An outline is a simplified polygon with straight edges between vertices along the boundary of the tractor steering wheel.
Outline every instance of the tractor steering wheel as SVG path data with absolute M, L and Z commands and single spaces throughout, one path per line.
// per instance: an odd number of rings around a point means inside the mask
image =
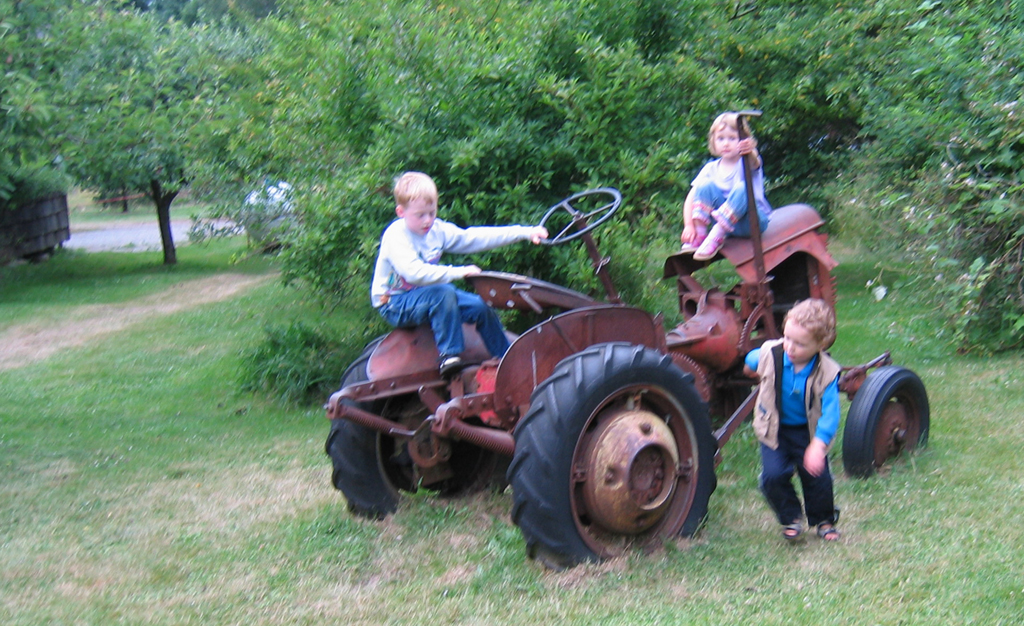
M 538 225 L 544 227 L 555 212 L 561 209 L 567 212 L 573 219 L 553 237 L 541 240 L 543 245 L 558 245 L 578 238 L 590 232 L 610 218 L 618 209 L 622 200 L 620 192 L 613 188 L 606 187 L 583 191 L 568 198 L 549 208 L 540 221 Z M 577 209 L 574 204 L 584 199 L 593 197 L 607 196 L 606 202 L 595 209 L 585 212 Z M 568 232 L 575 226 L 580 228 L 574 232 Z M 590 220 L 597 215 L 597 220 Z

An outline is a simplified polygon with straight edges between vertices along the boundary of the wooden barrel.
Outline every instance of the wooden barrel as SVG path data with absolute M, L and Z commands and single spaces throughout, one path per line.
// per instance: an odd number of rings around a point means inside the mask
M 70 238 L 67 198 L 66 194 L 56 193 L 35 200 L 12 209 L 0 209 L 0 257 L 29 258 L 37 257 L 52 252 L 54 248 Z

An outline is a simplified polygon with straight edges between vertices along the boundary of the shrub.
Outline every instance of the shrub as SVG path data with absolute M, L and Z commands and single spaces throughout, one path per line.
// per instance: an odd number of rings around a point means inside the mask
M 1010 5 L 977 7 L 956 4 L 877 3 L 875 13 L 882 25 L 876 31 L 875 55 L 864 55 L 860 69 L 865 97 L 859 148 L 851 151 L 841 181 L 829 188 L 846 236 L 859 235 L 869 247 L 900 249 L 919 272 L 936 278 L 933 297 L 952 322 L 963 351 L 992 352 L 1024 345 L 1021 244 L 1024 233 L 1024 182 L 1019 164 L 1024 160 L 1024 123 L 1019 95 L 1024 84 L 1020 71 L 1024 62 L 1024 22 Z
M 244 391 L 266 393 L 288 403 L 309 403 L 322 402 L 330 393 L 338 388 L 339 375 L 358 354 L 357 350 L 327 335 L 323 328 L 312 327 L 301 322 L 294 322 L 286 326 L 272 325 L 265 328 L 265 337 L 262 343 L 243 354 L 241 360 L 240 383 Z
M 66 193 L 70 185 L 67 177 L 58 167 L 42 166 L 14 168 L 10 174 L 11 190 L 6 199 L 0 196 L 0 209 L 7 207 L 15 207 L 55 193 Z
M 645 256 L 676 239 L 688 180 L 707 157 L 703 139 L 708 122 L 722 109 L 761 108 L 765 115 L 754 125 L 765 160 L 769 197 L 776 206 L 795 201 L 815 204 L 832 230 L 869 247 L 904 251 L 909 262 L 948 288 L 932 294 L 953 318 L 967 349 L 995 350 L 1020 344 L 1021 322 L 1014 312 L 1015 254 L 1021 235 L 1021 163 L 1024 141 L 1020 110 L 1024 22 L 1019 2 L 985 4 L 909 0 L 724 3 L 707 1 L 609 0 L 480 3 L 458 0 L 441 4 L 417 0 L 380 6 L 359 0 L 340 4 L 299 2 L 261 24 L 258 33 L 268 44 L 257 65 L 260 79 L 239 102 L 238 167 L 256 163 L 296 184 L 301 228 L 289 236 L 285 276 L 306 282 L 328 301 L 356 303 L 370 314 L 366 286 L 381 231 L 393 217 L 390 179 L 405 169 L 423 170 L 435 177 L 441 192 L 441 216 L 461 225 L 532 222 L 554 201 L 588 186 L 617 186 L 626 198 L 617 223 L 597 234 L 618 257 L 612 267 L 627 302 L 656 303 Z M 485 267 L 533 275 L 589 292 L 600 293 L 581 253 L 572 246 L 550 250 L 517 245 L 465 260 Z M 992 343 L 970 329 L 998 324 Z
M 617 186 L 627 198 L 614 229 L 622 258 L 638 257 L 653 237 L 675 240 L 685 184 L 707 156 L 704 137 L 708 123 L 734 96 L 736 83 L 694 60 L 667 54 L 666 48 L 683 26 L 675 19 L 652 31 L 651 18 L 666 8 L 663 2 L 648 1 L 626 4 L 608 2 L 501 5 L 486 14 L 467 4 L 436 6 L 415 2 L 378 8 L 366 19 L 355 2 L 336 7 L 336 20 L 320 15 L 321 24 L 348 23 L 355 34 L 338 47 L 302 46 L 305 67 L 343 67 L 345 84 L 360 85 L 364 107 L 346 132 L 333 175 L 308 182 L 299 205 L 301 229 L 290 238 L 285 257 L 287 278 L 307 282 L 321 295 L 336 302 L 353 293 L 362 307 L 380 232 L 394 216 L 390 180 L 403 170 L 422 170 L 434 176 L 441 194 L 440 217 L 461 225 L 535 223 L 549 205 L 585 187 Z M 598 291 L 589 271 L 576 271 L 585 257 L 576 247 L 550 250 L 515 245 L 465 260 L 485 267 L 533 275 L 588 291 Z M 321 101 L 330 101 L 338 85 L 307 71 L 295 77 Z M 633 303 L 644 298 L 650 283 L 646 280 L 626 285 L 624 295 Z M 303 129 L 294 144 L 307 147 L 309 131 Z M 630 16 L 624 24 L 615 17 L 621 9 Z M 638 45 L 635 32 L 647 33 Z

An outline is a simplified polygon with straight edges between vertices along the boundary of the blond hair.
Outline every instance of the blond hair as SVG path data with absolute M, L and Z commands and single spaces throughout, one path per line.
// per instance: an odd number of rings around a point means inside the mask
M 710 127 L 708 134 L 708 147 L 710 154 L 716 157 L 721 157 L 720 153 L 716 150 L 714 139 L 716 134 L 723 129 L 728 128 L 735 130 L 739 133 L 738 121 L 740 116 L 735 112 L 725 112 L 716 117 Z M 746 136 L 752 138 L 753 137 L 746 119 L 744 117 L 743 122 L 743 130 Z
M 809 334 L 825 348 L 830 347 L 836 338 L 836 319 L 834 310 L 828 303 L 820 299 L 809 299 L 798 302 L 786 315 L 783 326 L 789 321 L 793 321 L 807 330 Z
M 436 185 L 430 176 L 421 172 L 407 171 L 400 175 L 395 181 L 393 193 L 397 205 L 405 206 L 413 200 L 420 199 L 432 200 L 436 203 L 438 196 Z

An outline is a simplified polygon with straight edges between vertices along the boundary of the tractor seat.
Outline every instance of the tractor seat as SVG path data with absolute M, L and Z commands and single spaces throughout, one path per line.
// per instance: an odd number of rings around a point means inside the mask
M 796 251 L 804 251 L 820 259 L 827 259 L 829 268 L 836 266 L 825 248 L 825 236 L 816 230 L 825 223 L 815 209 L 805 204 L 793 204 L 774 209 L 767 228 L 761 235 L 762 246 L 765 257 L 766 270 L 770 271 L 773 267 Z M 757 281 L 753 263 L 754 253 L 752 239 L 743 237 L 727 237 L 718 255 L 707 261 L 694 261 L 692 251 L 676 253 L 667 258 L 664 267 L 663 278 L 688 275 L 710 264 L 723 256 L 736 267 L 738 273 L 748 282 Z
M 369 381 L 421 374 L 436 376 L 439 356 L 432 330 L 428 324 L 413 327 L 392 329 L 375 348 L 369 360 L 367 368 Z M 463 361 L 469 364 L 477 364 L 492 358 L 473 324 L 463 324 L 463 334 L 465 342 L 465 348 L 461 355 Z M 513 342 L 517 336 L 506 331 L 509 340 Z

